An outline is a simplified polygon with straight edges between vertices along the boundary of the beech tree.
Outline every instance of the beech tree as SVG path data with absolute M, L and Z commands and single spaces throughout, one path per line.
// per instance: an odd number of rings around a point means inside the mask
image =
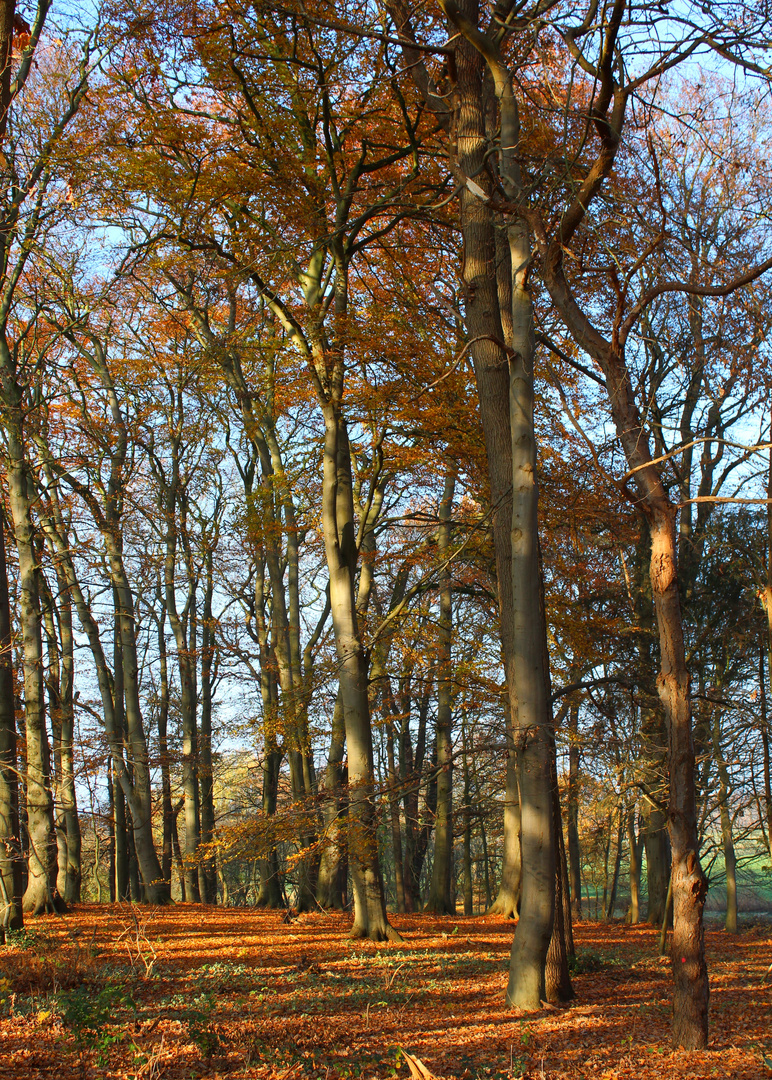
M 35 347 L 28 356 L 27 340 L 34 333 L 36 314 L 19 304 L 18 292 L 46 232 L 51 230 L 66 201 L 66 137 L 85 95 L 94 57 L 92 33 L 86 33 L 79 46 L 71 35 L 65 47 L 43 37 L 50 4 L 43 1 L 37 6 L 31 26 L 15 14 L 15 3 L 4 3 L 0 33 L 0 126 L 3 203 L 0 245 L 0 391 L 3 401 L 6 472 L 14 541 L 19 561 L 22 631 L 24 650 L 27 816 L 30 842 L 28 879 L 23 907 L 33 913 L 62 906 L 57 890 L 51 771 L 44 698 L 41 605 L 37 576 L 32 514 L 35 484 L 29 468 L 30 418 L 35 410 L 28 394 L 35 377 Z M 14 53 L 14 32 L 20 50 Z

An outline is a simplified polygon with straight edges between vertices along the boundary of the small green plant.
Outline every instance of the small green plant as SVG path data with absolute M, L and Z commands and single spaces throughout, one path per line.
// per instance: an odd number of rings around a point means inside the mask
M 99 990 L 84 984 L 73 989 L 60 992 L 57 996 L 56 1003 L 63 1022 L 72 1032 L 80 1055 L 88 1049 L 96 1052 L 98 1064 L 102 1065 L 106 1063 L 110 1048 L 117 1043 L 123 1041 L 125 1036 L 122 1031 L 116 1032 L 108 1026 L 119 1010 L 136 1011 L 135 1003 L 124 987 L 117 985 L 106 985 Z
M 39 950 L 48 940 L 47 936 L 39 930 L 35 929 L 31 929 L 25 926 L 17 929 L 9 928 L 5 929 L 5 943 L 7 947 L 25 950 Z
M 578 952 L 572 957 L 568 961 L 569 970 L 572 975 L 591 973 L 601 971 L 604 967 L 613 962 L 598 954 L 590 951 Z
M 220 1039 L 213 1022 L 214 995 L 210 992 L 200 994 L 185 1011 L 184 1019 L 187 1023 L 188 1031 L 190 1037 L 197 1047 L 204 1061 L 209 1064 L 212 1056 L 220 1044 Z
M 13 999 L 12 986 L 11 980 L 4 978 L 0 978 L 0 1015 L 10 1011 Z

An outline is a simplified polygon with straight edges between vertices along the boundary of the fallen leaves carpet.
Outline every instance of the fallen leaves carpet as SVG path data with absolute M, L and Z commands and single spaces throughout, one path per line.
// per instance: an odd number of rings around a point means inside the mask
M 350 916 L 322 913 L 302 915 L 286 924 L 277 913 L 181 904 L 160 910 L 127 905 L 80 905 L 67 915 L 36 918 L 0 950 L 0 1078 L 175 1080 L 234 1077 L 250 1080 L 342 1080 L 409 1076 L 407 1052 L 435 1077 L 480 1080 L 591 1078 L 595 1080 L 681 1080 L 716 1077 L 758 1080 L 772 1072 L 772 926 L 751 927 L 734 936 L 716 930 L 706 934 L 711 990 L 709 1051 L 697 1053 L 674 1052 L 670 1045 L 670 964 L 657 956 L 657 932 L 651 928 L 584 923 L 574 928 L 579 959 L 573 979 L 577 999 L 565 1008 L 518 1016 L 503 1006 L 513 925 L 495 917 L 392 916 L 404 942 L 380 945 L 346 939 Z

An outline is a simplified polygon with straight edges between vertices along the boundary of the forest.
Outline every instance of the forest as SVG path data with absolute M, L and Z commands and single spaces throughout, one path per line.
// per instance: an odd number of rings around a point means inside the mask
M 283 1077 L 575 1077 L 712 1076 L 720 1048 L 726 1074 L 751 1080 L 772 1071 L 772 307 L 771 15 L 764 3 L 566 0 L 89 0 L 2 1 L 0 29 L 0 1076 Z M 586 1036 L 601 1058 L 550 1057 Z M 501 1038 L 449 1034 L 460 1016 Z

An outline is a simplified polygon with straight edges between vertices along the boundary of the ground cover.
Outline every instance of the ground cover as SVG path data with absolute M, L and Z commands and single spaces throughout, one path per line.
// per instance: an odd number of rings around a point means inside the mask
M 40 917 L 0 949 L 0 1079 L 50 1077 L 67 1080 L 101 1077 L 158 1080 L 231 1077 L 257 1080 L 338 1080 L 410 1076 L 403 1050 L 418 1058 L 434 1076 L 470 1080 L 591 1078 L 601 1080 L 731 1077 L 735 1080 L 758 1080 L 772 1072 L 772 1000 L 772 926 L 747 926 L 737 937 L 713 930 L 706 935 L 711 979 L 711 1045 L 705 1053 L 672 1052 L 669 1043 L 669 964 L 656 956 L 656 930 L 582 923 L 577 928 L 576 1001 L 566 1008 L 519 1016 L 502 1008 L 513 925 L 497 918 L 393 916 L 405 940 L 396 946 L 346 940 L 347 916 L 318 913 L 283 922 L 280 914 L 180 904 L 167 909 L 82 904 L 66 916 Z

